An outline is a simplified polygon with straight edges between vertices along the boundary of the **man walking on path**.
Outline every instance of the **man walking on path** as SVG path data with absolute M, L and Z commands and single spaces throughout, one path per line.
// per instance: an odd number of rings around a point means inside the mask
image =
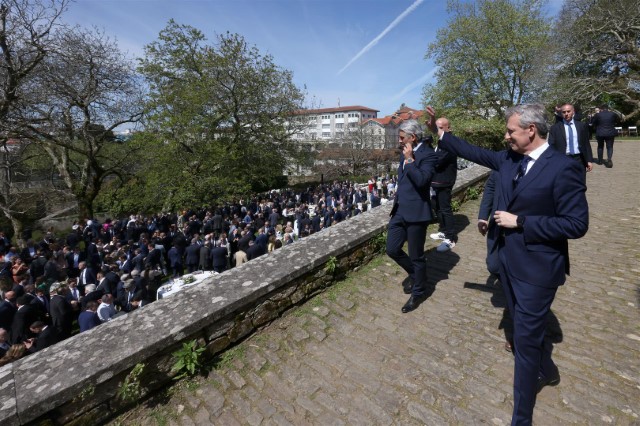
M 402 308 L 402 313 L 408 313 L 416 309 L 426 298 L 426 261 L 424 257 L 424 248 L 427 226 L 433 218 L 430 202 L 430 187 L 437 160 L 435 153 L 428 143 L 423 143 L 423 133 L 421 125 L 415 120 L 407 120 L 400 126 L 399 137 L 402 153 L 398 170 L 398 180 L 396 193 L 389 223 L 386 250 L 387 255 L 399 264 L 409 275 L 403 284 L 404 292 L 412 295 Z M 404 242 L 408 242 L 408 256 L 402 249 Z
M 589 216 L 583 166 L 550 148 L 546 140 L 548 127 L 542 105 L 518 105 L 508 109 L 505 139 L 509 144 L 510 150 L 495 152 L 472 145 L 436 128 L 434 108 L 428 107 L 427 111 L 431 118 L 429 124 L 431 130 L 438 133 L 441 148 L 452 152 L 459 156 L 498 171 L 500 175 L 496 186 L 497 206 L 494 214 L 496 238 L 500 263 L 500 278 L 514 324 L 514 349 L 515 353 L 513 425 L 531 425 L 537 393 L 546 385 L 555 386 L 560 382 L 559 370 L 551 358 L 551 345 L 544 342 L 547 316 L 559 285 L 563 284 L 569 271 L 568 239 L 580 238 L 588 231 Z

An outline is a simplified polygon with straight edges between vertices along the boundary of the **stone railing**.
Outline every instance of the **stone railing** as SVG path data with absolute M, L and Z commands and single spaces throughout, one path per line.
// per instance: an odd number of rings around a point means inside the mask
M 384 250 L 384 239 L 379 237 L 386 228 L 391 205 L 387 204 L 353 218 L 219 275 L 215 275 L 201 283 L 88 331 L 74 336 L 60 343 L 0 368 L 0 425 L 38 424 L 99 424 L 113 417 L 149 394 L 170 382 L 176 373 L 171 369 L 176 359 L 171 355 L 185 343 L 194 340 L 205 349 L 205 358 L 211 358 L 252 333 L 294 306 L 303 302 L 368 262 Z M 468 187 L 481 185 L 488 174 L 487 169 L 475 166 L 459 173 L 455 191 L 462 198 Z

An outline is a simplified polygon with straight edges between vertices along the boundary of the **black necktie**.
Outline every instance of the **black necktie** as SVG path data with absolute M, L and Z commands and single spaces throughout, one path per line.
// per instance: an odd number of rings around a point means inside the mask
M 516 175 L 513 179 L 514 184 L 517 185 L 519 181 L 525 174 L 526 174 L 528 162 L 532 160 L 531 156 L 525 155 L 521 161 L 519 165 L 517 174 Z

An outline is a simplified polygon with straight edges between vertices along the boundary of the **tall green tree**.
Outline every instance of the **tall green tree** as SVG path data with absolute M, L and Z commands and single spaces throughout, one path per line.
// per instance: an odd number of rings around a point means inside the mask
M 640 9 L 637 0 L 566 0 L 557 20 L 554 39 L 556 40 L 554 58 L 558 66 L 553 70 L 555 86 L 554 94 L 556 99 L 588 104 L 595 104 L 606 102 L 625 115 L 625 119 L 638 121 L 640 117 Z
M 227 198 L 266 188 L 282 175 L 287 165 L 300 159 L 298 148 L 291 137 L 300 130 L 300 121 L 292 118 L 292 113 L 300 109 L 304 100 L 303 92 L 292 82 L 292 73 L 277 66 L 271 56 L 261 54 L 256 47 L 249 46 L 242 36 L 228 33 L 217 36 L 214 43 L 209 43 L 200 30 L 171 21 L 156 40 L 145 47 L 145 56 L 140 62 L 139 70 L 146 77 L 150 90 L 150 104 L 145 136 L 138 139 L 149 155 L 133 185 L 139 188 L 123 188 L 120 199 L 124 202 L 127 192 L 143 195 L 139 208 L 175 208 L 187 205 L 206 204 L 217 198 Z
M 424 86 L 424 103 L 446 111 L 452 116 L 459 115 L 486 118 L 501 116 L 507 107 L 534 99 L 538 95 L 535 74 L 544 62 L 544 50 L 549 43 L 550 27 L 542 13 L 543 1 L 537 0 L 479 0 L 475 2 L 464 2 L 457 0 L 448 0 L 448 11 L 451 17 L 448 23 L 437 32 L 436 41 L 429 45 L 425 58 L 432 59 L 438 68 L 435 74 L 437 83 Z
M 1 0 L 0 5 L 0 211 L 10 221 L 19 246 L 23 244 L 21 237 L 24 224 L 32 216 L 35 202 L 44 193 L 28 189 L 18 176 L 27 177 L 33 182 L 35 176 L 32 159 L 38 156 L 24 132 L 27 125 L 32 124 L 36 118 L 29 112 L 31 107 L 35 103 L 33 90 L 35 77 L 44 71 L 43 62 L 50 52 L 57 48 L 57 34 L 62 27 L 60 18 L 68 6 L 69 0 Z
M 131 144 L 115 142 L 114 131 L 121 126 L 133 126 L 142 118 L 145 91 L 133 63 L 119 49 L 116 43 L 97 30 L 74 28 L 58 33 L 58 48 L 49 54 L 43 62 L 46 72 L 39 73 L 32 88 L 37 101 L 30 106 L 29 113 L 36 119 L 31 123 L 26 123 L 26 129 L 48 155 L 68 193 L 77 201 L 79 218 L 91 218 L 94 214 L 94 203 L 106 183 L 116 180 L 121 185 L 128 181 L 135 156 Z

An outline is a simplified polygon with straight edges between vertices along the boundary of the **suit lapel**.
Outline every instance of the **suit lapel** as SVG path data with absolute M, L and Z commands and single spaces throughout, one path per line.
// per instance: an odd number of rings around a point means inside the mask
M 532 182 L 533 182 L 548 164 L 548 160 L 553 153 L 552 148 L 549 147 L 534 163 L 530 169 L 525 176 L 521 178 L 517 186 L 513 189 L 512 199 L 516 197 L 521 192 Z

